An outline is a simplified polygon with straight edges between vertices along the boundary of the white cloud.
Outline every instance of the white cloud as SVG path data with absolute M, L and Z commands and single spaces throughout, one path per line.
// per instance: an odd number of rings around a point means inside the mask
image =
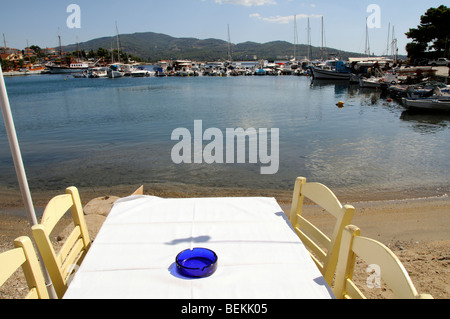
M 276 1 L 272 0 L 213 0 L 217 3 L 222 4 L 227 4 L 240 5 L 248 7 L 255 6 L 274 5 L 278 4 L 277 3 Z
M 293 21 L 294 21 L 294 15 L 286 16 L 278 16 L 280 15 L 268 17 L 263 17 L 259 14 L 258 13 L 254 13 L 249 15 L 252 19 L 253 18 L 265 21 L 265 22 L 281 24 L 288 24 Z M 297 14 L 296 16 L 297 20 L 309 18 L 320 18 L 323 16 L 314 14 L 310 15 L 304 14 Z

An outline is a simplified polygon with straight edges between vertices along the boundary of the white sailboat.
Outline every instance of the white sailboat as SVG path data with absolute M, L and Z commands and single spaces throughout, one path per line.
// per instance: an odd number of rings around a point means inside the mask
M 125 73 L 122 69 L 120 62 L 120 53 L 119 36 L 117 24 L 117 21 L 116 24 L 116 39 L 117 43 L 118 59 L 118 63 L 114 65 L 114 54 L 112 51 L 112 57 L 113 63 L 109 68 L 107 72 L 107 76 L 112 79 L 117 78 L 124 77 Z

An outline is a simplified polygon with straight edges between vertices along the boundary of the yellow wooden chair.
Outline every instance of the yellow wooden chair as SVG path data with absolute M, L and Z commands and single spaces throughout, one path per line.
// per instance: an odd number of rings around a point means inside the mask
M 324 185 L 319 183 L 307 183 L 305 177 L 297 177 L 295 184 L 290 215 L 290 220 L 296 232 L 302 241 L 309 250 L 313 259 L 327 282 L 331 287 L 338 257 L 342 232 L 345 226 L 351 223 L 354 213 L 354 207 L 350 205 L 343 206 L 332 191 Z M 313 202 L 335 217 L 336 221 L 331 238 L 326 235 L 309 221 L 302 216 L 303 201 L 305 197 Z
M 4 253 L 0 254 L 0 285 L 3 285 L 5 281 L 21 267 L 22 267 L 29 290 L 28 294 L 26 295 L 26 299 L 49 299 L 49 295 L 41 269 L 32 243 L 29 237 L 22 236 L 16 239 L 14 243 L 15 248 Z
M 91 244 L 80 198 L 77 188 L 73 187 L 66 188 L 66 194 L 57 196 L 51 199 L 44 212 L 41 223 L 32 227 L 32 232 L 55 289 L 58 298 L 62 298 L 68 287 L 68 281 L 73 272 L 81 263 Z M 74 225 L 74 229 L 68 237 L 57 254 L 50 240 L 50 234 L 58 222 L 65 214 L 70 209 Z
M 335 283 L 333 291 L 337 299 L 367 299 L 354 282 L 353 277 L 356 255 L 370 265 L 376 265 L 380 272 L 377 276 L 380 276 L 380 283 L 382 278 L 386 285 L 390 288 L 395 297 L 401 299 L 432 299 L 432 295 L 418 293 L 402 263 L 390 249 L 378 241 L 365 237 L 360 237 L 360 230 L 357 226 L 349 225 L 345 227 L 342 237 L 340 253 L 336 273 Z

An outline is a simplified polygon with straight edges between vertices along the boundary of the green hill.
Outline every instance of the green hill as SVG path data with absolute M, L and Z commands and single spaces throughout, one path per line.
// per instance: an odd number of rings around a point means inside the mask
M 126 34 L 119 35 L 121 50 L 134 56 L 139 57 L 146 61 L 151 62 L 167 59 L 187 59 L 201 61 L 227 60 L 228 56 L 228 43 L 222 40 L 216 39 L 176 38 L 164 34 L 149 32 Z M 247 42 L 231 45 L 233 60 L 257 60 L 261 59 L 276 60 L 289 59 L 293 57 L 294 51 L 294 44 L 284 41 L 274 41 L 262 44 L 253 42 Z M 79 44 L 79 48 L 87 52 L 91 50 L 97 51 L 100 47 L 109 50 L 117 48 L 117 39 L 115 35 L 111 37 L 104 37 L 95 39 Z M 327 48 L 323 50 L 329 54 L 338 54 L 341 58 L 345 59 L 352 56 L 361 56 L 361 53 L 346 52 L 335 49 Z M 296 57 L 300 58 L 308 55 L 308 46 L 301 44 L 296 46 Z M 313 60 L 321 57 L 321 48 L 315 47 L 311 47 L 312 55 Z M 62 47 L 64 51 L 71 52 L 76 50 L 77 44 Z

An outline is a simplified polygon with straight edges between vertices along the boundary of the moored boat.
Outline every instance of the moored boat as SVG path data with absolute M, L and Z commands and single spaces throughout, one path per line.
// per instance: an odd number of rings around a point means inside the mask
M 402 100 L 403 104 L 407 109 L 412 110 L 441 111 L 450 111 L 450 95 L 446 95 L 442 96 L 438 96 L 429 98 L 414 99 L 404 98 Z
M 90 69 L 89 78 L 104 78 L 108 76 L 107 68 L 103 67 L 96 67 L 98 68 L 94 68 Z
M 259 76 L 264 75 L 268 74 L 267 73 L 265 69 L 261 68 L 255 71 L 255 75 Z
M 125 73 L 121 71 L 121 70 L 118 65 L 111 65 L 107 71 L 107 74 L 108 78 L 118 78 L 123 77 Z
M 398 84 L 389 86 L 390 96 L 394 98 L 399 98 L 406 97 L 411 99 L 424 98 L 433 96 L 434 93 L 439 90 L 442 94 L 450 94 L 450 85 L 441 82 L 431 81 L 423 82 L 415 85 Z
M 369 77 L 371 78 L 360 77 L 359 81 L 360 85 L 360 87 L 365 88 L 382 88 L 382 87 L 386 88 L 390 85 L 394 85 L 398 83 L 398 78 L 396 74 L 394 73 L 388 73 L 390 72 L 386 73 L 382 76 L 375 77 L 375 76 Z
M 140 67 L 134 67 L 131 71 L 130 75 L 132 76 L 130 77 L 147 77 L 151 75 L 151 72 L 144 68 L 145 67 L 138 66 Z
M 164 69 L 163 67 L 159 66 L 155 66 L 154 69 L 154 76 L 159 77 L 166 77 L 167 75 L 167 74 Z
M 350 80 L 352 74 L 349 69 L 346 65 L 344 61 L 337 60 L 333 60 L 327 62 L 322 68 L 315 66 L 310 67 L 312 71 L 314 79 L 323 79 L 344 80 Z
M 55 74 L 80 73 L 87 70 L 89 67 L 88 63 L 82 62 L 73 62 L 75 63 L 70 63 L 69 65 L 50 63 L 46 65 L 47 69 L 49 69 L 50 73 Z

